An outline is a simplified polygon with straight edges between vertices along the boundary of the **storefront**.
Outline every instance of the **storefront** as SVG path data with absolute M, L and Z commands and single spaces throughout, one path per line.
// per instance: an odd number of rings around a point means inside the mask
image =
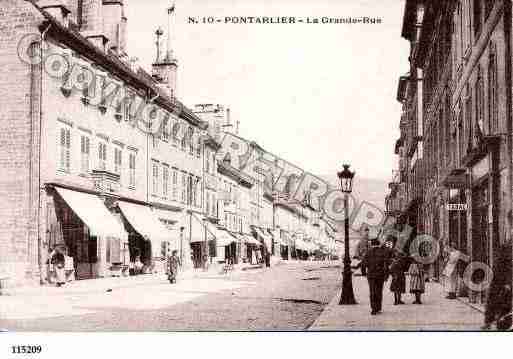
M 492 268 L 496 250 L 499 244 L 499 221 L 501 205 L 499 198 L 499 193 L 501 178 L 499 171 L 499 137 L 486 136 L 478 139 L 464 161 L 470 173 L 470 194 L 467 198 L 468 212 L 467 221 L 470 225 L 470 233 L 467 245 L 472 261 L 481 262 Z M 476 303 L 482 303 L 486 302 L 487 291 L 474 292 L 470 290 L 469 297 L 470 301 Z M 474 283 L 478 283 L 484 279 L 485 275 L 484 271 L 478 270 L 473 273 L 472 279 Z M 507 180 L 503 177 L 502 181 Z
M 95 194 L 76 191 L 59 187 L 50 187 L 49 190 L 54 200 L 47 205 L 47 230 L 49 250 L 51 251 L 57 246 L 65 247 L 68 256 L 72 257 L 76 279 L 86 279 L 104 277 L 119 273 L 120 266 L 128 264 L 128 235 L 116 213 L 111 213 L 107 208 L 105 203 L 109 202 L 109 198 L 102 198 Z
M 132 274 L 143 273 L 165 273 L 165 262 L 170 248 L 178 248 L 179 236 L 177 232 L 168 230 L 158 218 L 156 213 L 148 206 L 141 205 L 127 202 L 119 201 L 118 206 L 123 216 L 126 228 L 129 233 L 129 243 L 130 257 L 132 265 Z M 142 268 L 139 268 L 139 261 L 143 264 Z

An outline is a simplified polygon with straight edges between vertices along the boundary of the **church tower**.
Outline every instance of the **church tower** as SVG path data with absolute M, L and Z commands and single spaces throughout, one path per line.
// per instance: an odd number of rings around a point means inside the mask
M 178 62 L 174 57 L 172 46 L 172 38 L 174 27 L 174 20 L 175 4 L 173 3 L 167 10 L 168 19 L 167 36 L 167 48 L 165 52 L 161 51 L 161 38 L 163 34 L 163 30 L 160 27 L 156 32 L 156 44 L 157 50 L 156 59 L 152 66 L 152 77 L 158 82 L 160 87 L 173 99 L 176 95 L 176 78 Z

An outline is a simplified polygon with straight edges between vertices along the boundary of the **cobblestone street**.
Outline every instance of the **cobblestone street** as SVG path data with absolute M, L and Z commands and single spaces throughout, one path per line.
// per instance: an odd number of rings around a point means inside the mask
M 52 295 L 37 296 L 33 294 L 6 296 L 0 298 L 0 328 L 12 331 L 158 331 L 185 330 L 304 330 L 312 324 L 332 298 L 339 286 L 339 270 L 335 263 L 321 262 L 280 264 L 267 270 L 257 269 L 241 272 L 234 272 L 226 276 L 214 275 L 181 280 L 174 286 L 163 279 L 139 283 L 130 287 L 114 288 L 107 293 L 108 288 L 98 289 L 99 280 L 94 284 L 96 289 L 88 293 L 67 293 L 75 283 L 63 289 L 62 294 L 52 289 Z

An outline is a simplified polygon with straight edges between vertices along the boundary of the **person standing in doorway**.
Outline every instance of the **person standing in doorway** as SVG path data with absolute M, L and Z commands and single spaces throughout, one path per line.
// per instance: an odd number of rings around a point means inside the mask
M 50 261 L 54 268 L 56 275 L 56 287 L 60 287 L 64 285 L 66 281 L 65 270 L 65 256 L 61 248 L 56 247 L 50 255 Z
M 385 247 L 380 245 L 380 243 L 377 239 L 371 240 L 371 246 L 367 251 L 363 259 L 362 264 L 366 266 L 367 270 L 367 278 L 369 286 L 371 311 L 371 315 L 375 315 L 381 312 L 382 310 L 383 286 L 388 277 L 389 255 L 389 251 Z

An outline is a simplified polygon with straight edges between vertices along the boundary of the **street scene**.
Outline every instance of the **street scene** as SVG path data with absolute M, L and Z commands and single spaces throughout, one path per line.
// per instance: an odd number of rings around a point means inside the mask
M 341 332 L 510 331 L 512 327 L 513 149 L 513 6 L 511 0 L 397 0 L 376 4 L 366 1 L 321 1 L 325 6 L 314 7 L 306 1 L 212 1 L 0 0 L 0 163 L 0 331 L 8 333 L 39 332 L 121 332 L 258 331 Z

